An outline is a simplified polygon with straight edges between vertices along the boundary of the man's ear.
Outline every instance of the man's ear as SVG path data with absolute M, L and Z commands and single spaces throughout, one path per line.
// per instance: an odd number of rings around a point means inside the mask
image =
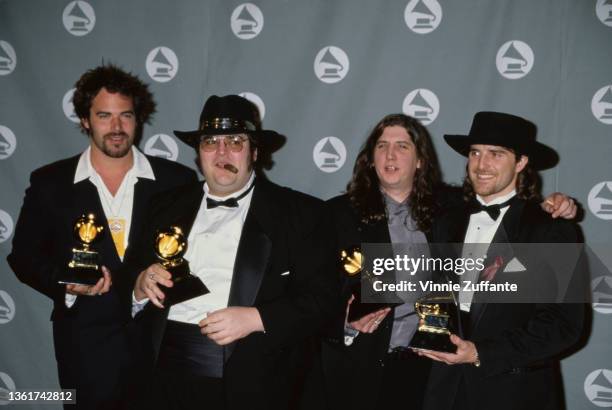
M 524 155 L 521 155 L 521 156 L 515 167 L 515 171 L 517 174 L 521 172 L 527 165 L 529 161 L 528 157 Z
M 257 148 L 253 151 L 252 158 L 253 163 L 256 162 L 257 158 L 257 154 L 258 154 Z
M 81 118 L 80 122 L 81 122 L 82 127 L 89 131 L 90 130 L 90 126 L 88 118 Z

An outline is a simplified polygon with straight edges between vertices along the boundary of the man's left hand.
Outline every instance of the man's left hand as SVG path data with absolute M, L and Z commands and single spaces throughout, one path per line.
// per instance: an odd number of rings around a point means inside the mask
M 450 336 L 451 342 L 457 346 L 457 350 L 455 354 L 442 352 L 426 351 L 416 351 L 421 356 L 425 356 L 431 359 L 451 365 L 466 363 L 475 363 L 478 357 L 476 348 L 473 342 L 462 339 L 454 334 Z
M 250 333 L 258 331 L 264 331 L 264 327 L 259 313 L 257 309 L 252 307 L 229 307 L 209 313 L 206 318 L 199 322 L 201 333 L 209 338 L 219 345 L 226 345 L 249 335 Z
M 572 219 L 576 217 L 577 210 L 577 206 L 574 200 L 570 197 L 562 193 L 556 192 L 547 197 L 541 204 L 542 209 L 552 215 L 552 218 L 556 218 L 560 217 L 564 219 Z

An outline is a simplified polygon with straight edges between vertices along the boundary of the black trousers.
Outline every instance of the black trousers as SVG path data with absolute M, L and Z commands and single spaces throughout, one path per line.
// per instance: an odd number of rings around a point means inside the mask
M 154 372 L 151 384 L 143 403 L 145 408 L 152 410 L 189 410 L 193 409 L 222 410 L 226 408 L 225 401 L 225 392 L 222 378 L 215 378 L 161 369 L 157 368 Z
M 417 355 L 410 350 L 405 350 L 401 352 L 387 354 L 384 362 L 382 383 L 377 408 L 381 410 L 396 409 L 399 403 L 404 403 L 406 409 L 417 410 L 422 409 L 424 399 L 424 395 L 428 380 L 431 367 L 431 360 Z

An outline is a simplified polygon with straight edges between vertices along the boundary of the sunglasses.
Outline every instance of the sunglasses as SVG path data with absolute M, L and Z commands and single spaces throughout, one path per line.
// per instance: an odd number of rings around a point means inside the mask
M 214 152 L 219 148 L 222 140 L 227 150 L 228 149 L 232 152 L 241 152 L 244 146 L 245 142 L 249 139 L 247 136 L 238 134 L 239 135 L 231 135 L 223 136 L 219 135 L 209 136 L 202 136 L 200 142 L 200 148 L 205 152 Z

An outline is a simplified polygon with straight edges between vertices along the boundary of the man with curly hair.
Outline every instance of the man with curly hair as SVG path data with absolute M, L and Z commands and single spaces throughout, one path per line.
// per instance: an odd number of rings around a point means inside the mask
M 155 110 L 155 102 L 147 86 L 137 77 L 113 65 L 103 65 L 87 71 L 77 82 L 73 102 L 82 132 L 88 136 L 89 146 L 81 154 L 46 165 L 32 173 L 15 231 L 12 251 L 8 258 L 10 266 L 21 281 L 50 298 L 54 304 L 52 315 L 54 342 L 60 385 L 66 389 L 76 389 L 77 409 L 113 409 L 125 407 L 132 377 L 129 372 L 134 366 L 135 349 L 131 349 L 126 325 L 130 318 L 130 308 L 124 309 L 116 290 L 121 279 L 117 273 L 146 221 L 143 217 L 143 211 L 152 196 L 172 187 L 197 180 L 195 172 L 182 165 L 163 159 L 146 156 L 134 146 L 142 131 L 143 124 L 149 122 Z M 96 283 L 70 279 L 68 263 L 73 259 L 73 249 L 80 246 L 72 231 L 79 216 L 93 214 L 97 223 L 103 227 L 99 240 L 94 245 L 102 273 Z

